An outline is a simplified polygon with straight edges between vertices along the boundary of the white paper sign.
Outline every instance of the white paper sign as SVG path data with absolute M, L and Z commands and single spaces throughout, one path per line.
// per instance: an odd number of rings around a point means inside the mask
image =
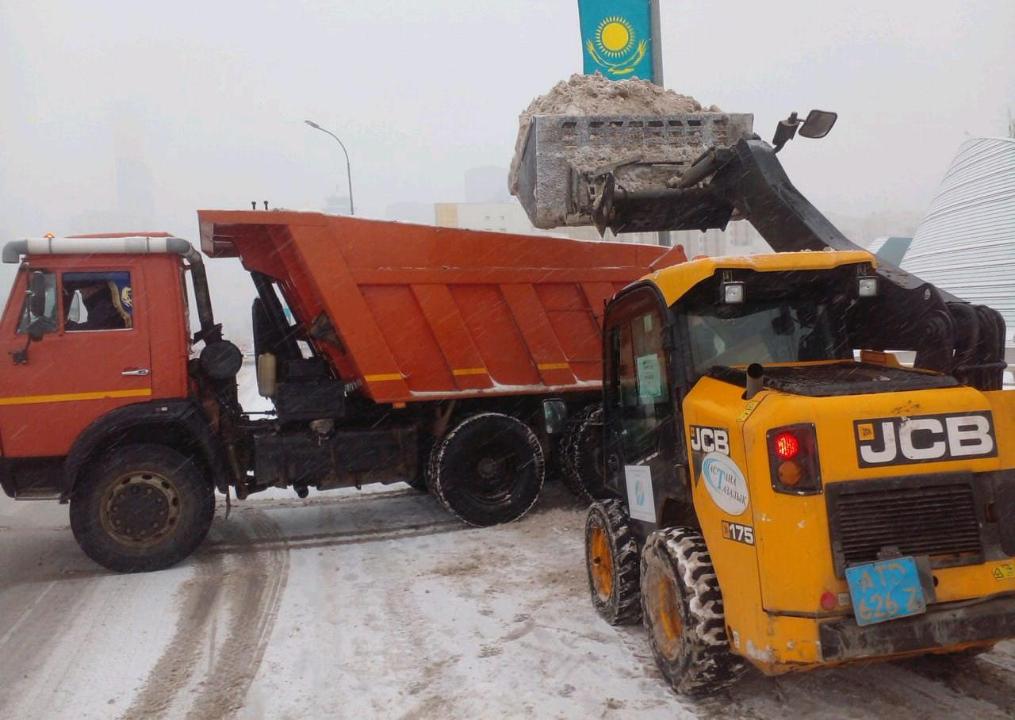
M 639 397 L 642 404 L 651 404 L 662 398 L 662 389 L 661 370 L 658 356 L 654 353 L 649 355 L 639 356 L 636 361 Z
M 656 522 L 652 481 L 650 467 L 645 465 L 625 465 L 625 474 L 627 489 L 629 512 L 631 518 L 653 523 Z

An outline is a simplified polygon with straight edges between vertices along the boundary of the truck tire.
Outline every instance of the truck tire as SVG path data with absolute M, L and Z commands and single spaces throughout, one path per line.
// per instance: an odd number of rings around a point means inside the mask
M 732 684 L 743 673 L 743 663 L 730 652 L 724 617 L 723 599 L 707 548 L 701 535 L 697 531 L 679 527 L 654 531 L 648 538 L 641 555 L 641 595 L 644 625 L 648 629 L 653 652 L 659 668 L 677 693 L 694 697 L 711 694 Z
M 498 413 L 481 413 L 466 418 L 451 430 L 432 450 L 427 480 L 430 491 L 445 508 L 468 524 L 484 526 L 513 521 L 524 515 L 538 499 L 544 480 L 545 468 L 543 451 L 537 437 L 527 425 L 512 416 Z
M 136 444 L 118 448 L 99 461 L 78 484 L 70 500 L 70 518 L 72 531 L 82 550 L 97 563 L 116 572 L 139 572 L 163 569 L 173 565 L 190 555 L 206 536 L 214 516 L 215 504 L 213 486 L 202 475 L 194 461 L 165 446 L 150 444 Z
M 590 594 L 593 606 L 598 614 L 611 625 L 637 624 L 641 617 L 639 578 L 640 573 L 638 544 L 629 526 L 629 519 L 623 502 L 617 499 L 608 499 L 592 503 L 588 510 L 585 532 L 585 556 Z
M 569 419 L 565 429 L 561 447 L 562 478 L 565 485 L 572 493 L 587 505 L 592 503 L 597 499 L 607 496 L 602 464 L 602 407 L 599 402 L 587 406 Z

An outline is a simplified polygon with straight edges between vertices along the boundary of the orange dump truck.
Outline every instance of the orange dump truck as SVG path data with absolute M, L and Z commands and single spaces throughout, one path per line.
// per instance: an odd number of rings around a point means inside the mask
M 401 480 L 430 491 L 452 512 L 471 524 L 486 525 L 518 518 L 535 503 L 544 480 L 545 464 L 569 418 L 600 398 L 603 304 L 619 289 L 652 269 L 684 260 L 681 249 L 456 230 L 296 212 L 200 211 L 201 246 L 207 258 L 238 257 L 253 279 L 253 328 L 259 392 L 275 405 L 272 414 L 246 413 L 238 402 L 237 380 L 243 357 L 214 321 L 203 256 L 186 241 L 159 233 L 20 240 L 5 245 L 2 259 L 21 265 L 0 324 L 9 364 L 0 377 L 0 481 L 9 497 L 69 500 L 72 531 L 87 554 L 110 569 L 130 571 L 163 568 L 187 556 L 204 538 L 214 513 L 214 490 L 243 496 L 271 487 L 292 487 L 298 492 Z M 190 275 L 200 329 L 191 336 L 185 275 Z

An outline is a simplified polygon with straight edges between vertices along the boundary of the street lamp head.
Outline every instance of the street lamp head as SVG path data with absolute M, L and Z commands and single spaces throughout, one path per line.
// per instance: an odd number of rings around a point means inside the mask
M 311 127 L 317 129 L 321 129 L 319 125 L 316 123 L 310 120 L 305 120 L 305 123 Z

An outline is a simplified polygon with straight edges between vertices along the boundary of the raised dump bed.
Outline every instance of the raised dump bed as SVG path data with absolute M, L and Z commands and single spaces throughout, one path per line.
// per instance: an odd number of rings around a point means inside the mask
M 239 257 L 246 269 L 272 279 L 295 317 L 295 328 L 306 328 L 342 380 L 362 383 L 364 393 L 377 403 L 404 403 L 497 395 L 537 395 L 598 390 L 601 382 L 601 329 L 604 304 L 616 291 L 648 272 L 665 253 L 667 265 L 685 260 L 682 250 L 635 244 L 595 242 L 431 227 L 301 212 L 207 211 L 199 211 L 202 250 L 212 257 Z
M 753 115 L 715 112 L 697 112 L 666 115 L 535 115 L 529 124 L 518 172 L 516 193 L 534 226 L 543 228 L 594 224 L 593 209 L 598 192 L 594 178 L 606 170 L 613 170 L 617 185 L 628 190 L 662 190 L 670 178 L 683 174 L 698 156 L 713 145 L 727 146 L 752 133 Z

